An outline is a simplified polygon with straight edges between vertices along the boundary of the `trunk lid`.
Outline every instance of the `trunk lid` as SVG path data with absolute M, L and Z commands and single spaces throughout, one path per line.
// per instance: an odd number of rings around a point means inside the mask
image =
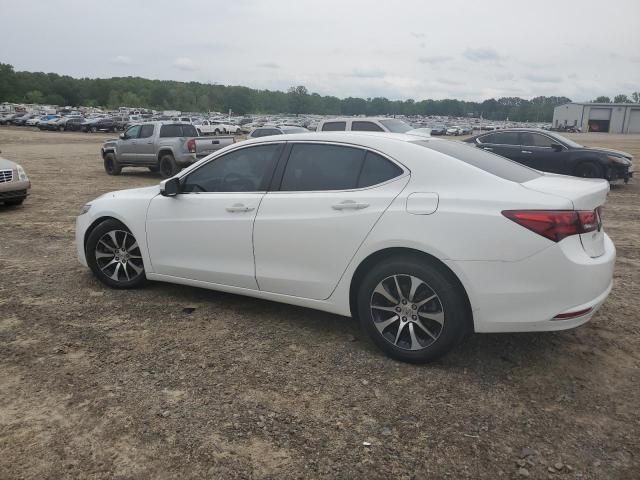
M 608 181 L 601 179 L 588 179 L 552 174 L 545 174 L 521 185 L 526 188 L 570 200 L 573 204 L 575 210 L 584 211 L 593 211 L 604 205 L 610 188 Z M 604 234 L 599 210 L 597 215 L 598 223 L 597 230 L 579 235 L 583 247 L 586 253 L 593 258 L 603 255 L 605 251 L 604 242 Z

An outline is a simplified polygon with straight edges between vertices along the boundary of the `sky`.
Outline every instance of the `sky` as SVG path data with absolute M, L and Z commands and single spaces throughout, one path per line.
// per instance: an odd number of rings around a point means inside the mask
M 195 0 L 103 1 L 0 0 L 2 41 L 0 45 L 0 62 L 12 64 L 16 70 L 53 72 L 78 77 L 138 76 L 148 78 L 248 86 L 261 89 L 284 90 L 298 84 L 322 95 L 369 97 L 383 96 L 392 99 L 454 98 L 475 101 L 504 96 L 530 98 L 540 95 L 566 96 L 575 101 L 590 100 L 598 96 L 640 91 L 640 0 L 533 0 L 432 1 L 342 0 Z

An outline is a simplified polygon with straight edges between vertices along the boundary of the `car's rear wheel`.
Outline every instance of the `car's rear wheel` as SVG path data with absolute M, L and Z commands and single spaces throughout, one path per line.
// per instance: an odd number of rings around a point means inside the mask
M 586 178 L 602 178 L 604 177 L 601 166 L 597 164 L 592 162 L 585 162 L 578 165 L 574 173 L 574 176 Z
M 99 280 L 110 287 L 123 289 L 140 287 L 146 279 L 140 247 L 132 233 L 121 223 L 111 218 L 99 224 L 90 234 L 86 242 L 85 251 L 88 265 Z
M 417 258 L 403 257 L 383 261 L 371 269 L 362 280 L 357 295 L 357 304 L 361 325 L 375 343 L 390 357 L 407 362 L 420 363 L 431 361 L 443 355 L 453 348 L 468 330 L 469 316 L 465 294 L 453 276 L 441 267 L 424 262 Z
M 159 171 L 163 178 L 169 178 L 175 175 L 179 170 L 178 166 L 174 158 L 171 154 L 165 154 L 160 158 L 159 165 Z
M 105 172 L 109 175 L 120 175 L 122 168 L 118 161 L 113 153 L 107 153 L 104 157 L 104 166 Z

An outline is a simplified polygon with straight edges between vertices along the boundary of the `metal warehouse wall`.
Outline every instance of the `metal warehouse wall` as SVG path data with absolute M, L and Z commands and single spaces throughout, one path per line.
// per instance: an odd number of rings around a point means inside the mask
M 558 127 L 563 125 L 572 126 L 576 125 L 580 127 L 583 132 L 589 132 L 589 119 L 609 120 L 609 124 L 608 133 L 640 133 L 640 105 L 632 104 L 565 104 L 555 108 L 552 125 Z

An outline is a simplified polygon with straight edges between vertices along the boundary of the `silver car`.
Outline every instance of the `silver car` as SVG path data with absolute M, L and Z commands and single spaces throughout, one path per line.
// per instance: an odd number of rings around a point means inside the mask
M 2 202 L 6 205 L 21 205 L 26 198 L 29 190 L 31 186 L 30 181 L 23 167 L 15 163 L 0 156 L 0 203 Z

